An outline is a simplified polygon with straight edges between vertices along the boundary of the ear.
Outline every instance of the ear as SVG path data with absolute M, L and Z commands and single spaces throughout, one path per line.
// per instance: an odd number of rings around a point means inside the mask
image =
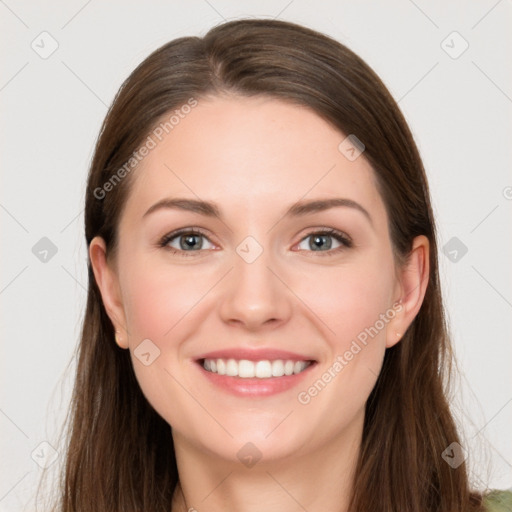
M 402 337 L 413 321 L 420 309 L 423 301 L 429 280 L 430 265 L 429 264 L 430 243 L 427 237 L 421 235 L 414 239 L 411 251 L 406 262 L 397 272 L 397 283 L 395 291 L 396 316 L 389 322 L 386 337 L 386 347 L 388 348 L 396 344 Z
M 100 291 L 106 311 L 116 331 L 116 343 L 122 348 L 128 348 L 128 335 L 124 310 L 122 303 L 120 290 L 117 272 L 107 260 L 106 244 L 103 238 L 97 236 L 93 238 L 89 246 L 89 255 L 96 282 Z

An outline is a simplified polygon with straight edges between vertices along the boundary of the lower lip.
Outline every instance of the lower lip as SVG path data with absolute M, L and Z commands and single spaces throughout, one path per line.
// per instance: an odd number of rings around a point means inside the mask
M 288 376 L 264 378 L 244 378 L 221 375 L 205 370 L 201 363 L 197 361 L 197 365 L 204 376 L 212 383 L 222 389 L 234 395 L 246 397 L 264 397 L 269 396 L 286 391 L 298 385 L 310 372 L 316 364 L 316 362 L 311 363 L 307 368 L 300 373 Z

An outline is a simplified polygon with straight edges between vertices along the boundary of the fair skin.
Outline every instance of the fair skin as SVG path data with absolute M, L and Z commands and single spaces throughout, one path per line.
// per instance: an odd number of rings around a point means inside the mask
M 362 156 L 351 162 L 337 148 L 345 136 L 309 109 L 268 98 L 213 97 L 203 100 L 142 160 L 119 223 L 119 247 L 115 260 L 106 259 L 105 242 L 97 236 L 90 244 L 89 254 L 106 309 L 118 333 L 118 345 L 130 351 L 137 380 L 150 404 L 171 425 L 180 479 L 172 511 L 310 511 L 346 511 L 362 433 L 365 403 L 376 381 L 386 349 L 397 343 L 420 309 L 428 279 L 428 239 L 418 236 L 405 266 L 398 268 L 393 256 L 385 207 L 376 187 L 372 168 Z M 211 350 L 239 348 L 277 348 L 311 357 L 315 362 L 297 386 L 268 396 L 237 396 L 210 383 L 195 358 Z M 349 349 L 358 335 L 392 309 L 383 327 L 358 351 L 323 389 L 306 403 L 298 401 L 298 394 L 308 390 Z M 223 220 L 187 211 L 162 207 L 143 217 L 152 204 L 170 196 L 217 203 Z M 366 209 L 369 217 L 356 207 L 342 206 L 298 216 L 284 216 L 287 209 L 298 201 L 346 197 Z M 162 236 L 181 228 L 198 228 L 204 233 L 191 241 L 195 248 L 185 251 L 186 234 L 169 241 L 166 249 L 157 245 Z M 159 357 L 146 367 L 133 352 L 146 338 L 161 351 Z M 236 249 L 247 236 L 253 237 L 264 251 L 249 264 Z M 353 247 L 345 247 L 330 234 L 318 242 L 313 235 L 333 227 L 352 239 Z M 245 450 L 262 457 L 249 468 L 236 454 L 249 442 Z

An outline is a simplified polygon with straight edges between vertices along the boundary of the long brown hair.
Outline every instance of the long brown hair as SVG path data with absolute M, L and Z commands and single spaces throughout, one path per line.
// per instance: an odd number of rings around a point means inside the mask
M 109 259 L 115 254 L 119 219 L 136 170 L 125 166 L 163 116 L 201 97 L 225 93 L 247 96 L 264 95 L 308 107 L 345 134 L 355 134 L 365 145 L 364 156 L 372 166 L 389 216 L 389 231 L 397 262 L 405 261 L 415 236 L 424 235 L 430 240 L 430 278 L 422 307 L 400 342 L 386 351 L 382 371 L 367 402 L 362 442 L 349 510 L 353 512 L 376 510 L 383 512 L 465 512 L 481 510 L 480 495 L 470 489 L 465 463 L 453 469 L 440 454 L 459 438 L 446 396 L 452 356 L 443 307 L 438 270 L 436 233 L 426 176 L 419 152 L 401 111 L 381 80 L 363 60 L 334 39 L 299 25 L 275 20 L 252 19 L 232 21 L 213 28 L 203 37 L 185 37 L 169 42 L 148 56 L 123 83 L 103 123 L 89 172 L 85 202 L 85 230 L 87 247 L 95 235 L 105 238 Z M 58 506 L 59 511 L 169 511 L 178 476 L 170 427 L 145 399 L 134 375 L 129 352 L 115 344 L 113 326 L 107 314 L 89 261 L 89 289 L 79 348 L 74 390 L 68 418 L 69 431 Z

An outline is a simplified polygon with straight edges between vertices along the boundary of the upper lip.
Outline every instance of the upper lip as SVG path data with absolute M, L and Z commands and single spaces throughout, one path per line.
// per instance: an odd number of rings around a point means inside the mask
M 235 349 L 225 349 L 209 352 L 197 357 L 197 360 L 210 359 L 224 359 L 247 360 L 253 361 L 268 360 L 282 360 L 305 361 L 315 361 L 315 359 L 310 356 L 282 350 L 269 348 L 252 349 L 244 348 L 237 348 Z

